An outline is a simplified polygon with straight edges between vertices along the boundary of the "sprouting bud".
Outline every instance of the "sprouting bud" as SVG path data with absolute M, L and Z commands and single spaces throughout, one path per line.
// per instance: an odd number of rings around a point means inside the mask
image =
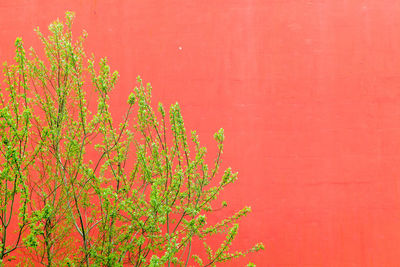
M 161 113 L 162 117 L 165 117 L 165 110 L 161 102 L 159 102 L 158 107 L 159 112 Z
M 135 94 L 133 93 L 131 93 L 128 98 L 128 101 L 127 101 L 129 105 L 134 105 L 136 100 Z
M 15 42 L 15 46 L 18 46 L 16 47 L 21 46 L 22 42 L 22 38 L 21 37 L 17 37 Z
M 214 134 L 214 138 L 217 142 L 222 143 L 224 140 L 224 129 L 222 128 L 218 130 L 219 131 Z

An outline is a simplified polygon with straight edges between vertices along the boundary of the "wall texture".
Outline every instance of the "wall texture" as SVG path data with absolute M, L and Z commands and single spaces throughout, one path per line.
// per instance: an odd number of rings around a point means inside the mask
M 39 46 L 32 29 L 37 25 L 44 29 L 56 16 L 62 18 L 65 10 L 74 10 L 77 16 L 75 27 L 78 34 L 83 27 L 89 34 L 86 48 L 99 56 L 108 56 L 112 67 L 120 71 L 121 79 L 114 93 L 113 110 L 116 116 L 122 114 L 119 103 L 124 103 L 139 74 L 154 86 L 154 99 L 168 104 L 178 101 L 182 104 L 186 123 L 189 129 L 198 128 L 202 143 L 213 146 L 212 135 L 219 127 L 225 128 L 227 138 L 224 166 L 230 165 L 240 173 L 240 179 L 224 194 L 223 199 L 230 200 L 227 215 L 247 204 L 252 205 L 253 213 L 243 221 L 236 247 L 245 249 L 261 239 L 266 245 L 266 252 L 235 262 L 234 266 L 242 266 L 250 259 L 260 266 L 400 266 L 400 238 L 400 2 L 393 0 L 314 0 L 172 1 L 84 0 L 79 1 L 31 0 L 2 0 L 0 4 L 0 62 L 13 57 L 13 42 L 17 36 L 22 36 L 27 46 Z

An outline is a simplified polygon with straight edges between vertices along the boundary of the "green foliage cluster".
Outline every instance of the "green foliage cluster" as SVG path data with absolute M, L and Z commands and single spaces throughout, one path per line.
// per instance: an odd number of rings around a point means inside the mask
M 251 211 L 248 206 L 213 226 L 206 221 L 216 209 L 212 206 L 221 191 L 237 179 L 237 174 L 229 168 L 217 179 L 223 150 L 224 134 L 222 129 L 215 134 L 218 150 L 214 165 L 206 165 L 206 148 L 201 146 L 196 131 L 187 134 L 179 105 L 174 103 L 167 112 L 161 103 L 156 111 L 151 106 L 151 86 L 137 79 L 137 86 L 127 100 L 127 112 L 118 125 L 111 116 L 109 104 L 110 91 L 114 88 L 119 74 L 111 71 L 105 57 L 97 64 L 94 57 L 86 57 L 84 50 L 85 32 L 77 38 L 72 38 L 73 13 L 67 12 L 64 21 L 55 21 L 49 27 L 50 35 L 46 37 L 36 28 L 37 33 L 44 47 L 44 61 L 32 47 L 27 53 L 20 38 L 15 41 L 16 53 L 14 65 L 4 64 L 5 87 L 0 94 L 0 258 L 3 264 L 13 259 L 12 255 L 20 255 L 19 264 L 41 264 L 47 266 L 121 266 L 126 264 L 136 266 L 186 266 L 190 263 L 202 266 L 211 266 L 263 249 L 263 243 L 258 244 L 246 251 L 230 251 L 231 244 L 238 232 L 238 221 Z M 211 247 L 214 234 L 225 234 L 225 240 L 216 248 Z M 194 242 L 204 243 L 205 253 L 192 251 Z M 89 101 L 94 98 L 98 100 L 96 108 L 89 108 Z

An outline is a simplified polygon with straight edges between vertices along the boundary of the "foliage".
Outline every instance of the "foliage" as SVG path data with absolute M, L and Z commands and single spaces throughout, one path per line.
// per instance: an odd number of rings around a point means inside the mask
M 44 60 L 32 47 L 27 55 L 20 37 L 15 42 L 16 49 L 15 64 L 4 64 L 6 88 L 0 96 L 0 169 L 0 259 L 5 263 L 19 250 L 26 255 L 23 264 L 38 263 L 47 266 L 122 266 L 126 264 L 137 266 L 185 266 L 196 263 L 201 266 L 213 266 L 264 248 L 261 243 L 246 251 L 231 252 L 230 247 L 238 231 L 238 221 L 250 212 L 250 208 L 246 207 L 215 225 L 208 225 L 207 220 L 215 210 L 212 206 L 221 191 L 237 179 L 237 174 L 228 167 L 217 180 L 223 150 L 224 134 L 222 129 L 215 134 L 218 150 L 215 162 L 211 167 L 206 164 L 206 148 L 201 146 L 195 130 L 187 135 L 179 104 L 172 105 L 167 112 L 161 103 L 155 112 L 151 105 L 151 84 L 145 84 L 138 77 L 137 86 L 127 100 L 127 111 L 121 123 L 117 124 L 111 115 L 109 105 L 110 91 L 114 88 L 119 74 L 111 71 L 105 57 L 96 65 L 94 56 L 88 58 L 84 51 L 85 32 L 75 40 L 72 36 L 73 13 L 67 12 L 64 22 L 57 20 L 49 26 L 50 35 L 46 37 L 36 28 L 37 33 L 44 47 Z M 214 234 L 225 234 L 225 240 L 213 250 L 209 244 Z M 203 243 L 206 253 L 192 251 L 194 241 Z M 96 109 L 89 105 L 88 93 L 97 99 Z

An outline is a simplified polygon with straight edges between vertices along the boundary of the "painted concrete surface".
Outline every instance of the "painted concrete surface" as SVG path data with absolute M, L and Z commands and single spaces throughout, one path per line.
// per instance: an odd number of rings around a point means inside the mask
M 32 30 L 37 25 L 44 29 L 53 18 L 63 17 L 64 10 L 74 10 L 77 16 L 74 28 L 78 33 L 83 27 L 89 34 L 86 48 L 99 56 L 107 56 L 113 68 L 119 70 L 121 77 L 113 96 L 112 106 L 115 116 L 123 115 L 123 106 L 138 74 L 153 84 L 155 104 L 159 101 L 169 104 L 177 101 L 181 103 L 188 129 L 197 129 L 204 144 L 213 146 L 212 134 L 220 127 L 225 128 L 227 140 L 223 164 L 239 171 L 240 178 L 223 196 L 229 203 L 228 210 L 220 213 L 221 217 L 232 213 L 245 205 L 252 205 L 253 213 L 243 221 L 235 248 L 246 249 L 259 240 L 266 244 L 265 252 L 235 262 L 230 266 L 242 266 L 250 260 L 261 266 L 400 266 L 400 67 L 400 2 L 392 0 L 322 0 L 164 1 L 92 0 L 84 1 L 14 0 L 0 2 L 0 61 L 13 57 L 15 36 L 22 36 L 28 46 L 39 46 Z

